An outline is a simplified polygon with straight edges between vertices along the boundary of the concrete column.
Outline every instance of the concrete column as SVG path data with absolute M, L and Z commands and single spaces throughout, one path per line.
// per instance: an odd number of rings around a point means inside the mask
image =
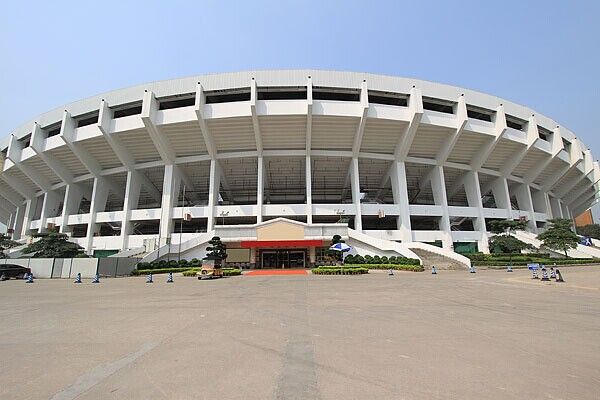
M 99 230 L 96 224 L 97 214 L 99 212 L 103 212 L 106 206 L 109 190 L 106 178 L 101 177 L 99 178 L 95 178 L 93 187 L 91 205 L 90 204 L 89 222 L 87 231 L 85 251 L 88 255 L 93 255 L 93 238 Z
M 264 191 L 264 170 L 265 170 L 263 157 L 260 154 L 257 159 L 257 204 L 256 202 L 257 223 L 261 223 L 263 220 L 263 213 Z
M 140 172 L 134 170 L 128 171 L 123 211 L 123 216 L 121 224 L 121 233 L 120 237 L 121 245 L 121 250 L 125 250 L 129 248 L 129 236 L 132 232 L 130 219 L 132 210 L 136 209 L 138 204 L 141 190 L 141 185 Z
M 311 159 L 310 155 L 306 155 L 305 174 L 306 199 L 306 215 L 308 224 L 312 224 L 312 170 Z
M 15 211 L 15 215 L 12 222 L 12 227 L 13 231 L 12 238 L 14 240 L 20 240 L 23 230 L 23 224 L 25 209 L 25 205 L 23 204 L 18 206 Z
M 44 194 L 42 209 L 40 220 L 40 225 L 39 232 L 43 232 L 47 231 L 46 223 L 47 219 L 51 217 L 56 216 L 60 201 L 60 196 L 54 191 L 49 191 Z
M 550 200 L 550 196 L 545 192 L 541 191 L 540 192 L 543 196 L 543 200 L 545 204 L 546 215 L 547 219 L 552 219 L 552 208 Z
M 548 209 L 547 198 L 546 193 L 540 190 L 535 190 L 530 187 L 532 201 L 533 207 L 534 212 L 548 213 Z
M 405 163 L 402 161 L 393 161 L 391 166 L 390 175 L 394 203 L 398 210 L 397 228 L 400 233 L 400 235 L 402 242 L 411 242 L 412 240 L 410 213 L 406 175 Z
M 352 198 L 353 203 L 356 209 L 355 216 L 355 221 L 354 226 L 355 230 L 362 232 L 362 214 L 360 198 L 360 188 L 359 171 L 359 167 L 358 158 L 352 158 L 350 167 Z
M 72 231 L 68 226 L 68 220 L 70 215 L 77 214 L 83 197 L 83 190 L 81 185 L 72 183 L 67 185 L 65 191 L 62 214 L 62 223 L 60 229 L 60 233 L 68 233 Z
M 440 206 L 442 210 L 442 215 L 440 221 L 440 229 L 443 233 L 443 237 L 442 242 L 445 249 L 453 250 L 453 241 L 451 233 L 447 200 L 445 181 L 443 170 L 443 167 L 437 165 L 432 167 L 431 176 L 431 180 L 433 195 L 436 205 Z
M 313 265 L 316 263 L 316 249 L 314 246 L 310 246 L 312 247 L 309 247 L 309 262 L 312 266 Z
M 506 218 L 512 218 L 512 210 L 510 202 L 510 196 L 506 179 L 502 177 L 498 177 L 492 182 L 491 187 L 493 196 L 496 203 L 497 208 L 506 210 Z
M 181 177 L 176 166 L 171 164 L 172 165 L 165 165 L 162 199 L 161 204 L 161 215 L 159 235 L 159 245 L 162 246 L 168 244 L 170 240 L 173 224 L 173 208 L 178 198 L 181 180 Z
M 481 191 L 477 171 L 468 171 L 465 175 L 464 185 L 468 203 L 470 207 L 476 207 L 478 211 L 478 217 L 475 218 L 474 225 L 475 230 L 479 231 L 480 235 L 480 239 L 478 241 L 478 250 L 485 253 L 489 253 L 489 249 L 486 225 L 483 211 Z
M 212 159 L 210 164 L 209 183 L 208 213 L 207 230 L 209 232 L 214 230 L 215 215 L 216 211 L 215 209 L 218 203 L 219 192 L 220 184 L 220 172 L 217 159 Z
M 21 235 L 22 237 L 30 235 L 30 226 L 35 210 L 35 198 L 31 199 L 27 199 L 25 202 L 25 206 Z
M 536 225 L 533 204 L 530 189 L 527 184 L 516 184 L 515 194 L 520 210 L 526 212 L 526 216 L 528 220 L 527 226 L 531 232 L 536 232 Z
M 552 218 L 562 218 L 562 210 L 560 204 L 560 200 L 555 197 L 550 197 L 549 195 L 550 204 L 551 208 Z

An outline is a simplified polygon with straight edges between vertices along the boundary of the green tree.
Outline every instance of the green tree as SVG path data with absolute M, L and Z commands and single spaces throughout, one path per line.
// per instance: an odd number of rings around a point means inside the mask
M 584 236 L 588 236 L 595 239 L 600 239 L 600 225 L 598 224 L 588 224 L 590 225 L 581 226 L 576 228 L 578 234 Z
M 222 261 L 226 259 L 227 257 L 226 249 L 226 245 L 221 241 L 220 237 L 216 236 L 209 241 L 209 247 L 207 247 L 207 256 L 204 258 L 206 259 L 215 261 L 215 264 L 220 265 Z
M 33 258 L 71 258 L 79 256 L 83 253 L 83 248 L 77 244 L 68 240 L 68 235 L 60 233 L 55 230 L 52 230 L 47 232 L 34 234 L 32 238 L 38 239 L 22 250 L 23 254 L 33 254 Z
M 517 230 L 521 230 L 525 229 L 527 222 L 523 220 L 497 220 L 495 221 L 491 221 L 488 225 L 491 232 L 496 233 L 489 239 L 489 247 L 492 253 L 505 253 L 509 254 L 509 263 L 512 264 L 512 253 L 520 253 L 521 251 L 532 247 L 532 246 L 511 235 Z
M 523 250 L 527 249 L 532 248 L 532 246 L 520 240 L 513 236 L 499 234 L 491 237 L 489 241 L 489 246 L 492 253 L 505 253 L 509 254 L 509 261 L 513 253 L 519 253 Z
M 500 234 L 504 233 L 508 236 L 512 236 L 513 233 L 518 230 L 523 230 L 526 228 L 527 222 L 526 220 L 512 220 L 506 219 L 508 220 L 496 220 L 492 221 L 487 224 L 490 231 L 496 234 Z
M 579 239 L 576 233 L 571 230 L 572 224 L 570 219 L 556 218 L 549 221 L 551 226 L 542 233 L 537 236 L 537 239 L 542 241 L 545 247 L 552 250 L 564 252 L 565 257 L 568 257 L 567 252 L 570 249 L 576 248 L 579 242 Z
M 0 233 L 0 258 L 6 258 L 6 253 L 5 255 L 4 251 L 10 248 L 14 247 L 18 245 L 18 243 L 14 241 L 8 236 L 6 234 Z

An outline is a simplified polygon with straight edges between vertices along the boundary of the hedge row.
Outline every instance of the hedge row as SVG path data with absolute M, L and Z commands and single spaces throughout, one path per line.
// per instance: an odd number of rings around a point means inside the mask
M 381 257 L 377 255 L 373 257 L 369 255 L 365 256 L 355 255 L 347 255 L 344 259 L 344 264 L 358 264 L 362 265 L 367 264 L 383 264 L 406 265 L 419 265 L 420 261 L 417 259 L 410 258 L 398 256 L 392 256 L 388 258 L 386 255 Z
M 154 261 L 149 263 L 141 262 L 137 264 L 137 269 L 140 270 L 161 269 L 168 268 L 183 268 L 187 269 L 201 266 L 202 261 L 196 258 L 191 259 L 190 261 L 183 259 L 179 261 L 175 260 L 169 260 L 171 261 L 164 260 Z
M 535 261 L 518 261 L 512 260 L 512 266 L 524 266 L 530 263 L 537 263 L 542 264 L 548 266 L 552 266 L 553 264 L 562 265 L 594 264 L 600 263 L 600 259 L 565 259 L 550 258 L 546 259 L 535 259 Z M 486 261 L 473 261 L 473 265 L 478 266 L 495 266 L 508 265 L 510 261 L 506 260 L 490 260 Z
M 241 269 L 235 268 L 223 268 L 223 276 L 238 276 L 242 273 Z M 183 272 L 183 276 L 189 277 L 193 277 L 197 276 L 197 275 L 200 270 L 200 268 L 193 268 L 187 270 Z
M 176 273 L 183 272 L 189 270 L 189 268 L 159 268 L 155 269 L 140 269 L 132 271 L 132 275 L 146 275 L 151 273 L 154 274 L 161 274 L 170 273 L 168 272 Z
M 322 267 L 317 267 L 312 269 L 312 273 L 318 275 L 351 275 L 368 274 L 368 268 L 362 267 L 334 267 L 324 266 Z
M 368 264 L 364 265 L 356 264 L 348 264 L 344 263 L 344 268 L 351 267 L 364 267 L 369 269 L 380 270 L 390 270 L 388 269 L 403 271 L 421 272 L 424 271 L 424 267 L 421 265 L 416 265 L 382 264 Z

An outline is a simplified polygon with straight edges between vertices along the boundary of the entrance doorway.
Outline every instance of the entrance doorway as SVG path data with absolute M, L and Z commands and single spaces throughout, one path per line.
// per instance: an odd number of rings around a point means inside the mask
M 264 269 L 289 268 L 305 268 L 306 262 L 306 249 L 279 249 L 275 250 L 261 250 L 261 267 Z

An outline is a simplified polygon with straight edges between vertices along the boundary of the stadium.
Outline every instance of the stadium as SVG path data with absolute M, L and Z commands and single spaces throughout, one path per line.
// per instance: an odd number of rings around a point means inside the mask
M 488 252 L 488 222 L 500 219 L 526 219 L 528 232 L 520 232 L 520 237 L 531 242 L 553 217 L 572 218 L 589 207 L 597 197 L 600 169 L 587 146 L 561 124 L 522 105 L 471 90 L 414 79 L 359 73 L 310 70 L 271 70 L 206 75 L 150 83 L 104 93 L 46 112 L 1 138 L 0 217 L 14 239 L 25 243 L 33 233 L 57 228 L 93 256 L 134 256 L 149 261 L 167 257 L 204 257 L 209 238 L 219 236 L 228 245 L 228 261 L 252 268 L 305 268 L 320 262 L 333 235 L 340 234 L 356 253 L 444 259 L 451 263 L 469 263 L 460 253 L 472 251 Z

